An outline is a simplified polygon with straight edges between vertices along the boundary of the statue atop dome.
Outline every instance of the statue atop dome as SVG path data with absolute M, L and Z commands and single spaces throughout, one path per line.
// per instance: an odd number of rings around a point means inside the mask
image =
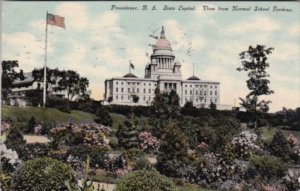
M 162 26 L 161 34 L 160 39 L 165 39 L 165 35 L 164 26 Z

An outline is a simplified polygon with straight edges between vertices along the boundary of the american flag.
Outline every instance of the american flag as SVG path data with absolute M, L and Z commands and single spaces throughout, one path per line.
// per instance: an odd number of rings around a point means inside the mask
M 63 17 L 56 15 L 48 13 L 47 14 L 47 24 L 52 25 L 58 26 L 65 29 L 66 28 L 65 26 L 64 17 Z

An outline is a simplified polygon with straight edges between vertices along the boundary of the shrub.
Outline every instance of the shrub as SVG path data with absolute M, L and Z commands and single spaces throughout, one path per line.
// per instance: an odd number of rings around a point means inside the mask
M 271 153 L 272 154 L 283 159 L 284 160 L 288 160 L 291 152 L 291 148 L 288 142 L 288 141 L 284 135 L 282 131 L 278 130 L 274 135 L 272 140 L 269 146 L 269 149 Z
M 107 166 L 107 162 L 109 159 L 107 151 L 108 151 L 107 148 L 103 148 L 98 146 L 80 146 L 82 147 L 78 147 L 72 148 L 71 153 L 72 156 L 79 159 L 79 160 L 83 161 L 87 160 L 88 156 L 90 159 L 90 165 L 93 167 L 97 167 L 104 168 Z
M 262 156 L 253 155 L 250 159 L 250 165 L 246 173 L 246 177 L 250 179 L 269 180 L 269 181 L 283 177 L 287 169 L 287 167 L 283 161 L 280 158 L 273 156 L 266 155 Z
M 36 122 L 34 117 L 32 115 L 31 118 L 28 120 L 26 129 L 25 133 L 33 133 L 34 131 L 34 127 L 36 126 Z
M 166 177 L 162 175 L 157 171 L 153 169 L 148 170 L 144 169 L 145 170 L 141 170 L 133 172 L 124 177 L 121 181 L 117 184 L 116 191 L 137 191 L 135 190 L 144 191 L 175 191 L 177 190 L 173 182 Z
M 49 190 L 63 191 L 67 190 L 65 185 L 65 181 L 74 182 L 74 177 L 72 172 L 72 168 L 70 166 L 59 161 L 51 158 L 34 158 L 36 159 L 29 160 L 23 163 L 16 171 L 13 175 L 13 182 L 14 190 L 20 191 L 43 190 Z
M 23 147 L 26 143 L 21 132 L 19 128 L 13 127 L 11 128 L 10 128 L 6 138 L 5 142 L 4 142 L 7 147 L 8 148 L 16 151 L 19 155 L 21 158 L 20 154 L 22 153 Z
M 147 158 L 145 157 L 140 157 L 136 162 L 134 165 L 133 170 L 141 170 L 147 168 L 149 168 L 151 165 Z
M 53 108 L 57 109 L 63 112 L 69 113 L 71 112 L 71 108 L 69 102 L 69 100 L 68 99 L 56 98 L 48 98 L 46 105 L 46 107 Z
M 98 109 L 96 114 L 97 118 L 95 120 L 96 123 L 99 123 L 106 126 L 112 126 L 113 121 L 112 120 L 111 116 L 109 115 L 108 110 L 104 107 L 102 107 Z

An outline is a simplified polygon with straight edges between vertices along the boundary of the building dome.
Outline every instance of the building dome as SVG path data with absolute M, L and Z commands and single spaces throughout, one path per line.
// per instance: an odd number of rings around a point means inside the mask
M 199 78 L 195 76 L 192 76 L 187 79 L 188 80 L 201 80 Z
M 137 76 L 133 75 L 135 74 L 129 73 L 125 75 L 122 77 L 129 78 L 137 78 Z
M 162 27 L 161 35 L 160 37 L 154 46 L 155 49 L 167 49 L 171 50 L 171 46 L 169 41 L 165 38 L 165 33 L 163 25 Z

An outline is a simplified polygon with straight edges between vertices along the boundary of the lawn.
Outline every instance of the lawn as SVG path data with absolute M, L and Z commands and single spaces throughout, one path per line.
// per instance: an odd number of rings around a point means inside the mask
M 59 123 L 63 122 L 67 122 L 70 120 L 74 120 L 75 122 L 90 121 L 94 121 L 95 117 L 93 114 L 75 110 L 73 110 L 69 113 L 62 112 L 56 109 L 51 108 L 33 107 L 22 107 L 6 106 L 2 106 L 1 110 L 2 114 L 1 118 L 4 119 L 10 118 L 12 121 L 17 122 L 22 122 L 22 123 L 26 122 L 31 118 L 29 117 L 34 116 L 36 121 L 39 122 L 41 121 L 46 122 L 50 122 L 48 121 Z

